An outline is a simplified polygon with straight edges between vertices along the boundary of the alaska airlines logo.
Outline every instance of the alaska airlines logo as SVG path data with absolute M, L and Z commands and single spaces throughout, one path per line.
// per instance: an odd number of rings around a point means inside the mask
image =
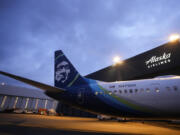
M 149 60 L 145 62 L 147 67 L 150 68 L 164 64 L 172 62 L 171 61 L 170 57 L 171 59 L 171 53 L 165 53 L 165 51 L 163 55 L 158 57 L 156 56 L 152 56 Z
M 65 61 L 63 61 L 56 66 L 55 79 L 57 81 L 63 83 L 67 80 L 70 72 L 69 63 Z

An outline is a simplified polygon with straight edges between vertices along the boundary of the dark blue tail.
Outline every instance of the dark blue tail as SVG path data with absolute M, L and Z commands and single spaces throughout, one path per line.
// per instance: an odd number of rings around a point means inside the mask
M 55 70 L 54 77 L 55 85 L 56 87 L 65 88 L 70 87 L 74 87 L 85 84 L 86 83 L 84 79 L 77 71 L 71 63 L 66 57 L 61 50 L 59 50 L 55 52 Z

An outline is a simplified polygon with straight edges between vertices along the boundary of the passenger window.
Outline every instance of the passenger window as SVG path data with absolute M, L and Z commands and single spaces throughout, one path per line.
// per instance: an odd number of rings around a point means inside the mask
M 179 89 L 177 88 L 179 87 L 175 86 L 172 88 L 176 91 Z
M 143 92 L 144 92 L 144 89 L 142 87 L 140 91 Z
M 166 87 L 167 90 L 170 91 L 170 87 Z
M 135 93 L 139 92 L 138 91 L 138 89 L 135 89 Z
M 125 88 L 124 92 L 127 93 L 127 90 Z
M 159 88 L 155 88 L 155 91 L 158 92 L 160 91 Z
M 148 88 L 145 90 L 148 92 L 150 92 L 150 89 Z
M 109 95 L 112 95 L 112 93 L 113 92 L 109 91 Z
M 131 90 L 130 88 L 129 93 L 133 93 L 132 88 Z

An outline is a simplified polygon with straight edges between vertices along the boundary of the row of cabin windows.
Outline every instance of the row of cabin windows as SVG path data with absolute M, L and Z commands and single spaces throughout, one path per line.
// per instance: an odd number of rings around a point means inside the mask
M 128 89 L 123 90 L 119 90 L 119 93 L 124 93 L 122 92 L 127 93 L 133 93 L 142 92 L 147 91 L 145 92 L 150 92 L 150 89 L 149 88 L 145 89 L 141 88 L 142 89 L 133 89 L 135 90 L 131 89 L 127 90 Z M 155 88 L 155 91 L 158 92 L 160 91 L 159 88 Z M 115 93 L 117 93 L 116 89 L 114 92 Z
M 144 92 L 144 91 L 148 92 L 152 91 L 148 88 L 146 89 L 140 88 L 142 89 L 133 89 L 135 90 L 131 89 L 127 90 L 128 89 L 123 90 L 119 90 L 119 94 L 120 93 L 124 93 L 122 92 L 127 93 L 131 93 Z M 176 86 L 171 87 L 173 88 L 167 87 L 166 86 L 166 90 L 171 91 L 172 90 L 177 91 L 178 89 L 178 87 Z M 158 92 L 161 90 L 159 88 L 155 88 L 155 91 Z M 116 90 L 115 89 L 113 93 L 117 93 L 118 91 Z
M 118 92 L 120 93 L 120 94 L 124 92 L 125 93 L 134 93 L 143 92 L 145 91 L 148 92 L 152 91 L 148 88 L 145 89 L 141 88 L 142 89 L 132 89 L 126 90 L 128 89 L 122 90 L 118 90 L 120 91 L 115 90 L 112 92 L 113 91 L 109 91 L 110 96 L 113 92 L 114 94 Z M 176 86 L 171 87 L 173 88 L 167 87 L 165 88 L 166 90 L 171 91 L 172 90 L 177 91 L 178 89 L 178 87 Z M 159 88 L 155 88 L 155 92 L 159 92 L 161 90 Z M 95 92 L 95 95 L 98 95 L 98 92 Z M 103 94 L 103 92 L 99 92 L 99 94 Z

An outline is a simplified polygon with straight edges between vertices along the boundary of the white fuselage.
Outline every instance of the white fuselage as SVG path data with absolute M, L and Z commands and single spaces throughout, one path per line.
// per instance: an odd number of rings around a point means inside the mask
M 160 112 L 173 114 L 175 113 L 179 113 L 180 114 L 180 77 L 178 76 L 173 76 L 175 77 L 162 78 L 158 78 L 142 80 L 126 81 L 122 81 L 111 83 L 98 82 L 98 84 L 102 86 L 104 89 L 108 90 L 110 95 L 113 94 L 118 97 L 121 98 L 125 99 L 131 102 L 132 103 L 139 105 L 144 106 L 151 109 L 153 108 L 153 110 L 160 113 Z

